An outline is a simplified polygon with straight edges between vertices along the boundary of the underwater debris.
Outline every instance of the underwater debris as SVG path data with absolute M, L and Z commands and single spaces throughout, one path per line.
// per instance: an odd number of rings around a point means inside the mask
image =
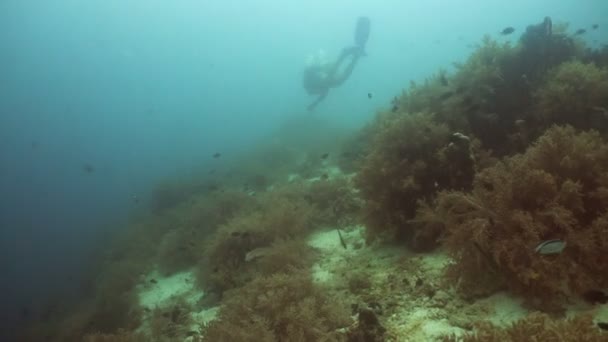
M 507 27 L 505 28 L 501 31 L 501 35 L 508 35 L 512 34 L 515 30 L 515 28 L 511 27 Z
M 579 29 L 575 32 L 575 35 L 581 35 L 586 33 L 588 31 L 585 29 L 581 29 L 583 28 Z
M 567 243 L 563 241 L 558 239 L 550 239 L 552 240 L 547 240 L 540 243 L 535 249 L 535 251 L 539 254 L 546 255 L 557 254 L 561 253 L 564 249 Z
M 588 290 L 582 294 L 582 298 L 586 301 L 591 304 L 604 304 L 608 303 L 608 294 L 606 294 L 606 292 L 599 290 Z
M 214 159 L 215 158 L 216 159 L 221 157 L 221 153 L 217 152 L 212 155 Z

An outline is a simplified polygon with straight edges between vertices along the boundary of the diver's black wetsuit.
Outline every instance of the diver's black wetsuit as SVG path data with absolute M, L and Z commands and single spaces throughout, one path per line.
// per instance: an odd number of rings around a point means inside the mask
M 329 89 L 342 85 L 350 76 L 360 57 L 365 55 L 365 46 L 369 36 L 370 30 L 370 20 L 366 17 L 360 17 L 357 22 L 355 33 L 355 46 L 343 49 L 337 61 L 328 65 L 318 65 L 307 68 L 304 73 L 303 85 L 310 95 L 319 95 L 317 99 L 307 107 L 309 111 L 313 110 L 327 96 Z M 342 64 L 346 62 L 350 58 L 345 68 L 341 70 Z

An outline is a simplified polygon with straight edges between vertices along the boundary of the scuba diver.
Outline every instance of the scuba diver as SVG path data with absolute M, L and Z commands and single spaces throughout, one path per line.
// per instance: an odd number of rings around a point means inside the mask
M 318 95 L 317 99 L 307 107 L 311 112 L 320 102 L 324 100 L 328 93 L 330 88 L 338 87 L 348 79 L 355 67 L 360 57 L 365 56 L 365 46 L 369 37 L 370 29 L 370 20 L 366 17 L 360 17 L 357 21 L 355 32 L 355 45 L 344 49 L 336 61 L 332 63 L 327 61 L 322 50 L 315 56 L 309 59 L 303 77 L 303 85 L 309 95 Z M 344 68 L 343 63 L 347 63 Z

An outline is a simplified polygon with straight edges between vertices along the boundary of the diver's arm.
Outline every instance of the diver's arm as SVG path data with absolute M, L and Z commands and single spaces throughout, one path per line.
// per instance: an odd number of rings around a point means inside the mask
M 313 111 L 319 103 L 325 99 L 328 93 L 328 89 L 325 90 L 325 91 L 321 93 L 317 99 L 307 107 L 308 111 Z

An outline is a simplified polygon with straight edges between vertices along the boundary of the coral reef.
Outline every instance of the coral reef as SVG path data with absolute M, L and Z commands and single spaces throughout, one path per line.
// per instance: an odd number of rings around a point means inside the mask
M 514 45 L 485 36 L 475 51 L 452 72 L 442 69 L 420 84 L 414 82 L 369 124 L 352 136 L 316 117 L 300 116 L 290 119 L 265 143 L 241 155 L 213 159 L 208 170 L 188 180 L 164 182 L 151 194 L 149 213 L 128 223 L 93 268 L 87 299 L 53 312 L 53 316 L 32 327 L 25 340 L 72 341 L 335 341 L 432 340 L 442 337 L 438 330 L 459 332 L 455 335 L 443 334 L 444 341 L 607 340 L 585 313 L 567 321 L 535 313 L 503 329 L 477 320 L 490 314 L 499 297 L 522 296 L 526 305 L 547 312 L 562 312 L 565 305 L 590 291 L 608 288 L 608 264 L 603 257 L 608 247 L 608 144 L 605 140 L 608 126 L 608 50 L 584 50 L 584 43 L 547 19 L 528 28 Z M 553 239 L 566 243 L 561 253 L 539 254 L 537 245 Z M 161 286 L 179 282 L 183 291 Z M 145 300 L 162 292 L 163 300 Z M 364 243 L 386 241 L 390 245 Z

